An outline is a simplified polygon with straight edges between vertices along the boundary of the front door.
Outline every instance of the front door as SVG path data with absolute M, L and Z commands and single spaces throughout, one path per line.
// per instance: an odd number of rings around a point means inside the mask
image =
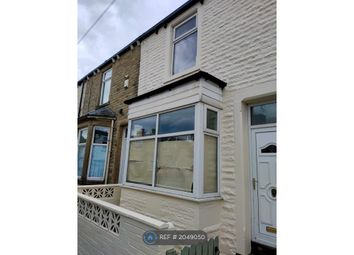
M 274 105 L 268 104 L 261 107 L 255 107 L 251 108 L 251 117 L 252 118 L 250 133 L 251 137 L 250 142 L 251 166 L 251 183 L 252 209 L 252 240 L 255 242 L 270 246 L 271 247 L 276 247 L 276 199 L 277 195 L 276 174 L 276 153 L 277 149 L 276 136 L 276 117 L 272 118 Z M 257 122 L 260 114 L 257 115 L 257 110 L 262 110 L 267 118 L 263 118 L 261 122 Z M 268 119 L 270 121 L 263 121 Z
M 267 128 L 258 128 L 252 129 L 252 164 L 252 187 L 253 209 L 253 239 L 254 241 L 274 247 L 276 246 L 276 199 L 277 195 L 276 180 L 276 127 L 269 127 Z

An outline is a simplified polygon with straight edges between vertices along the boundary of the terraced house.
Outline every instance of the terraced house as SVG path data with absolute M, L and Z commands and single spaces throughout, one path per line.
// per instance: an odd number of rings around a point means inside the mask
M 170 247 L 145 245 L 142 241 L 141 234 L 150 229 L 204 230 L 211 237 L 219 236 L 220 254 L 274 254 L 276 249 L 276 34 L 276 2 L 272 0 L 208 0 L 200 1 L 190 0 L 128 45 L 133 50 L 126 54 L 133 54 L 134 50 L 140 51 L 138 78 L 137 95 L 132 94 L 124 101 L 127 108 L 127 131 L 122 150 L 110 150 L 111 161 L 120 163 L 112 164 L 108 175 L 109 185 L 79 186 L 79 254 L 93 254 L 91 250 L 97 249 L 104 254 L 163 254 Z M 98 119 L 91 120 L 92 112 L 80 117 L 92 129 L 87 137 L 95 137 L 95 123 Z M 81 174 L 90 177 L 90 159 L 94 159 L 86 152 Z M 94 75 L 103 85 L 107 69 L 100 68 L 102 77 Z M 122 143 L 118 135 L 111 140 L 117 146 Z M 94 148 L 97 143 L 87 140 L 86 144 Z M 92 108 L 94 114 L 103 112 Z M 84 126 L 80 123 L 79 135 Z M 79 152 L 82 143 L 79 138 Z M 111 93 L 110 100 L 114 100 Z
M 93 184 L 116 183 L 118 177 L 120 162 L 121 147 L 125 140 L 127 123 L 127 113 L 128 107 L 123 101 L 136 95 L 138 84 L 138 78 L 140 59 L 140 45 L 126 47 L 113 56 L 83 78 L 78 81 L 78 184 Z

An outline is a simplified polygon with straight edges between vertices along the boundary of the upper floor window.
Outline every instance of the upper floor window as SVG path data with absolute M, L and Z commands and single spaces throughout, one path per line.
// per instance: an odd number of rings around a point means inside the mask
M 112 69 L 109 69 L 109 70 L 103 73 L 102 81 L 101 92 L 100 101 L 100 105 L 103 104 L 107 103 L 109 101 L 109 97 L 111 84 L 112 73 Z
M 192 67 L 196 65 L 197 47 L 197 17 L 198 16 L 194 15 L 180 24 L 174 28 L 173 37 L 173 61 L 172 74 L 176 74 L 187 69 Z

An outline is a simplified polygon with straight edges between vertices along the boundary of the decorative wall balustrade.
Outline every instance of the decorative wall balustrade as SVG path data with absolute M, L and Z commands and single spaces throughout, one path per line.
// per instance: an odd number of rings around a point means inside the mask
M 100 205 L 94 203 L 90 201 L 78 197 L 78 215 L 90 221 L 100 227 L 110 232 L 115 235 L 119 235 L 120 222 L 120 218 L 121 218 L 119 214 L 110 210 L 106 209 Z
M 116 184 L 109 184 L 107 185 L 91 185 L 79 186 L 78 189 L 78 193 L 103 200 L 114 204 L 119 205 L 120 197 L 120 187 Z
M 82 194 L 90 196 L 96 198 L 108 198 L 113 197 L 114 189 L 113 187 L 106 187 L 108 188 L 102 187 L 104 188 L 99 187 L 97 188 L 85 188 L 82 190 Z
M 106 255 L 134 255 L 138 254 L 151 255 L 165 255 L 165 250 L 173 247 L 159 246 L 160 245 L 149 246 L 144 243 L 142 237 L 145 232 L 149 230 L 160 229 L 174 229 L 173 224 L 169 222 L 164 222 L 130 210 L 123 208 L 119 206 L 103 200 L 103 198 L 93 198 L 94 193 L 91 189 L 91 198 L 90 196 L 79 193 L 77 202 L 78 210 L 78 255 L 95 255 L 99 254 Z M 104 191 L 101 196 L 104 196 Z

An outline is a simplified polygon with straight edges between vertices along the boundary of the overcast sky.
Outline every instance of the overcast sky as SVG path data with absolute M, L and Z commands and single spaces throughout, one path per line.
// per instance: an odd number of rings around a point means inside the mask
M 78 79 L 80 79 L 85 75 L 94 69 L 133 40 L 187 1 L 188 0 L 116 0 L 110 8 L 92 29 L 78 45 Z M 77 38 L 78 41 L 89 28 L 112 1 L 113 0 L 78 0 L 78 31 Z

